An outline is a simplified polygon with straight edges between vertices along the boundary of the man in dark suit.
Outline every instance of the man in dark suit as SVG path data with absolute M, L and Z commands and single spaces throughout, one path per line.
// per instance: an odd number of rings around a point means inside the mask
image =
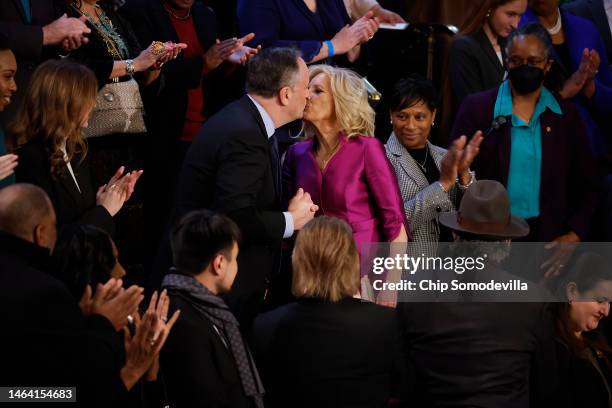
M 606 8 L 611 6 L 603 3 L 611 3 L 603 0 L 577 0 L 562 5 L 563 9 L 575 15 L 591 21 L 597 27 L 605 46 L 606 52 L 608 57 L 608 61 L 612 61 L 612 19 L 608 17 Z
M 56 0 L 6 0 L 0 2 L 0 33 L 7 37 L 9 41 L 9 47 L 15 52 L 19 68 L 16 79 L 19 90 L 11 106 L 0 117 L 0 125 L 6 125 L 13 116 L 19 105 L 19 101 L 35 68 L 43 61 L 65 51 L 75 49 L 88 40 L 86 36 L 90 31 L 83 19 L 69 18 L 65 15 L 60 15 L 60 2 Z
M 226 107 L 207 121 L 188 150 L 179 179 L 175 211 L 175 220 L 192 210 L 204 208 L 226 214 L 237 223 L 244 237 L 244 241 L 239 259 L 240 272 L 227 300 L 241 323 L 248 326 L 263 304 L 269 280 L 280 265 L 281 240 L 291 236 L 311 219 L 318 208 L 312 202 L 308 193 L 301 191 L 289 202 L 288 211 L 284 212 L 281 202 L 281 173 L 275 129 L 301 117 L 309 97 L 307 66 L 296 49 L 272 48 L 262 52 L 250 60 L 247 72 L 247 95 Z
M 413 377 L 409 386 L 413 391 L 406 395 L 405 406 L 432 407 L 501 407 L 510 408 L 554 406 L 555 378 L 555 359 L 552 316 L 544 302 L 546 298 L 534 289 L 529 288 L 532 303 L 508 303 L 521 300 L 524 293 L 511 297 L 510 292 L 499 292 L 497 300 L 487 294 L 453 291 L 455 303 L 443 298 L 447 293 L 435 293 L 438 301 L 431 303 L 403 303 L 397 308 L 401 318 L 406 346 L 406 353 Z M 455 242 L 451 253 L 454 257 L 486 253 L 487 259 L 484 270 L 467 272 L 463 276 L 452 271 L 436 273 L 439 278 L 460 279 L 465 283 L 482 281 L 483 276 L 501 280 L 510 276 L 498 267 L 510 253 L 509 241 L 527 235 L 530 227 L 524 220 L 511 215 L 507 191 L 500 183 L 489 180 L 477 181 L 466 191 L 458 212 L 441 214 L 440 223 L 454 232 Z M 493 301 L 500 303 L 478 303 Z
M 169 402 L 175 407 L 229 407 L 234 408 L 263 407 L 263 388 L 249 350 L 240 332 L 237 320 L 219 295 L 230 290 L 238 271 L 238 244 L 241 235 L 237 225 L 225 216 L 204 209 L 187 214 L 172 231 L 171 244 L 177 270 L 165 276 L 163 285 L 168 291 L 173 309 L 180 308 L 181 314 L 162 352 L 161 362 L 167 381 Z

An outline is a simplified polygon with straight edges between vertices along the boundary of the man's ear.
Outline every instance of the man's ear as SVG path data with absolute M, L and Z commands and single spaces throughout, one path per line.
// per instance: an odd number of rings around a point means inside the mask
M 42 224 L 38 224 L 34 227 L 33 234 L 33 243 L 37 245 L 38 246 L 48 248 L 50 247 L 51 243 L 49 243 L 47 238 L 48 236 L 46 229 L 48 227 L 41 223 Z
M 211 263 L 212 263 L 212 272 L 217 276 L 222 274 L 223 272 L 226 261 L 225 257 L 221 254 L 217 254 L 213 259 Z
M 289 104 L 289 100 L 291 95 L 291 91 L 290 87 L 287 86 L 282 88 L 281 89 L 278 94 L 279 96 L 279 101 L 282 106 L 288 106 Z
M 552 68 L 553 64 L 555 63 L 554 59 L 550 58 L 549 58 L 546 65 L 544 69 L 545 73 L 548 74 Z

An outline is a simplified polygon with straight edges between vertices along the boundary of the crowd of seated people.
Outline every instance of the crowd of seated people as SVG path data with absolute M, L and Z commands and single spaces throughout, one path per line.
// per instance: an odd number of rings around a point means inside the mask
M 449 49 L 449 91 L 457 106 L 447 147 L 430 142 L 445 87 L 416 74 L 405 75 L 387 96 L 392 132 L 384 142 L 375 138 L 375 113 L 368 99 L 368 83 L 354 70 L 359 60 L 369 62 L 368 44 L 384 23 L 405 23 L 401 16 L 374 0 L 240 0 L 226 3 L 198 0 L 9 0 L 0 3 L 0 316 L 6 328 L 0 346 L 0 386 L 76 386 L 76 406 L 159 407 L 527 407 L 531 406 L 612 407 L 612 348 L 603 329 L 612 296 L 612 277 L 601 254 L 569 250 L 579 243 L 606 239 L 612 191 L 606 187 L 610 139 L 608 89 L 611 85 L 608 51 L 612 11 L 608 0 L 579 1 L 562 5 L 556 0 L 485 0 Z M 361 263 L 374 243 L 411 255 L 435 255 L 443 243 L 497 249 L 493 271 L 501 277 L 514 241 L 545 244 L 551 254 L 535 278 L 554 283 L 559 301 L 522 303 L 408 302 L 389 291 L 376 289 Z M 402 275 L 396 269 L 381 276 L 386 283 L 396 284 Z

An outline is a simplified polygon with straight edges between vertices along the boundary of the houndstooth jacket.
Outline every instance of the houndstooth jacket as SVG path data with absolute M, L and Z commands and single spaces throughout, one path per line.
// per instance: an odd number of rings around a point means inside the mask
M 403 202 L 405 214 L 411 230 L 413 241 L 410 245 L 417 256 L 422 254 L 429 255 L 435 254 L 440 234 L 438 219 L 439 214 L 444 211 L 454 211 L 458 206 L 458 201 L 466 188 L 457 183 L 448 193 L 443 191 L 440 184 L 436 182 L 431 184 L 427 180 L 419 166 L 406 149 L 398 140 L 393 132 L 385 145 L 386 153 L 395 171 L 397 178 Z M 440 163 L 447 150 L 432 144 L 428 142 L 429 151 L 436 165 L 440 170 Z

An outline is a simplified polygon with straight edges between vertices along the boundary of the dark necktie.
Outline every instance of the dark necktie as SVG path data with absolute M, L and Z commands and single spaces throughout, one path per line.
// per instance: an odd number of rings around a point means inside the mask
M 277 197 L 281 197 L 281 167 L 279 151 L 278 142 L 275 132 L 269 139 L 271 150 L 271 162 L 272 170 L 276 192 Z
M 31 15 L 31 7 L 30 0 L 21 0 L 21 1 L 24 11 L 26 23 L 29 24 L 31 23 L 32 16 Z

